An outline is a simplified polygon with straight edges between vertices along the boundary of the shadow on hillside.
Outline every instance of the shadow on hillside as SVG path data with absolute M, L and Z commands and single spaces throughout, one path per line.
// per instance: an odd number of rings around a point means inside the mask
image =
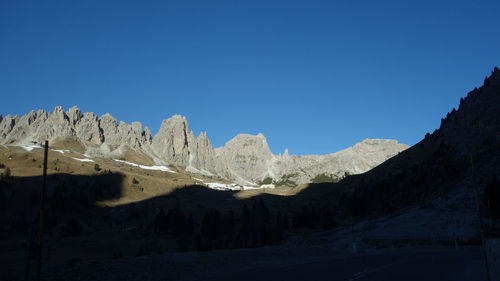
M 328 221 L 333 221 L 332 212 L 327 203 L 317 204 L 314 208 L 310 205 L 299 212 L 292 211 L 303 207 L 309 202 L 293 200 L 289 197 L 267 194 L 263 194 L 244 199 L 235 198 L 237 191 L 219 191 L 196 185 L 179 188 L 168 194 L 133 203 L 116 206 L 104 206 L 99 202 L 119 199 L 124 194 L 123 174 L 101 174 L 90 176 L 63 174 L 49 175 L 46 196 L 46 210 L 44 216 L 44 232 L 48 242 L 58 244 L 53 248 L 62 249 L 70 249 L 71 254 L 63 254 L 78 259 L 90 256 L 90 258 L 134 255 L 139 252 L 140 245 L 152 245 L 145 252 L 154 252 L 195 250 L 202 251 L 227 248 L 258 247 L 280 243 L 288 230 L 292 227 L 326 229 L 333 227 Z M 41 177 L 19 177 L 2 184 L 0 191 L 1 201 L 2 234 L 1 241 L 24 241 L 28 232 L 36 232 L 37 218 L 39 209 Z M 79 237 L 100 237 L 97 241 L 89 242 L 90 247 L 100 248 L 93 254 L 78 254 L 79 244 L 69 245 L 60 241 L 69 241 Z M 12 253 L 6 252 L 0 256 L 0 260 L 8 261 Z M 17 247 L 17 255 L 24 250 Z
M 99 202 L 120 199 L 124 193 L 124 179 L 122 174 L 99 174 L 92 176 L 61 174 L 51 175 L 48 181 L 47 196 L 46 229 L 49 236 L 55 239 L 70 237 L 109 237 L 93 245 L 100 250 L 89 254 L 91 258 L 128 256 L 169 251 L 208 250 L 229 248 L 258 247 L 280 243 L 289 231 L 304 229 L 323 230 L 330 229 L 338 225 L 396 212 L 417 202 L 421 202 L 447 191 L 470 170 L 469 159 L 456 154 L 454 147 L 441 144 L 429 138 L 365 173 L 348 177 L 337 183 L 311 184 L 290 197 L 263 193 L 247 198 L 236 197 L 238 191 L 219 191 L 196 185 L 179 188 L 167 194 L 137 202 L 111 207 L 102 206 Z M 1 229 L 5 239 L 23 239 L 34 220 L 38 207 L 41 178 L 37 177 L 13 178 L 2 185 L 0 191 Z M 147 186 L 133 192 L 147 192 Z
M 46 245 L 45 250 L 50 252 L 50 245 L 89 233 L 99 228 L 99 217 L 103 210 L 96 205 L 97 201 L 119 199 L 122 195 L 123 175 L 119 174 L 103 173 L 95 175 L 52 174 L 47 176 L 47 182 L 45 196 L 45 209 L 43 219 L 43 235 Z M 39 216 L 42 181 L 42 176 L 32 177 L 12 177 L 0 179 L 0 242 L 3 246 L 0 252 L 0 263 L 3 267 L 0 274 L 9 280 L 20 280 L 24 275 L 24 269 L 29 256 L 32 271 L 35 267 L 34 265 L 39 225 Z M 66 259 L 68 255 L 64 251 L 77 254 L 81 245 L 75 244 L 73 248 L 67 246 L 56 248 L 57 254 L 51 255 L 57 260 Z M 44 258 L 51 256 L 49 252 L 44 252 Z
M 59 218 L 86 213 L 96 212 L 96 202 L 104 200 L 112 200 L 120 198 L 123 192 L 122 187 L 123 175 L 116 173 L 101 173 L 103 174 L 91 175 L 53 174 L 47 176 L 47 181 L 45 195 L 45 214 L 47 227 L 54 227 L 62 222 Z M 13 177 L 0 181 L 0 203 L 1 227 L 5 236 L 8 233 L 13 233 L 20 234 L 33 227 L 34 223 L 38 216 L 40 205 L 42 182 L 42 176 L 36 176 L 34 177 Z
M 104 207 L 98 202 L 119 199 L 124 195 L 122 174 L 101 174 L 90 176 L 63 174 L 51 175 L 48 180 L 47 197 L 46 227 L 48 240 L 59 253 L 52 255 L 54 259 L 60 261 L 131 256 L 172 251 L 199 251 L 266 246 L 281 243 L 290 231 L 333 229 L 340 223 L 391 213 L 406 206 L 429 198 L 452 187 L 454 182 L 468 171 L 468 160 L 456 156 L 452 147 L 423 143 L 385 162 L 367 173 L 348 177 L 338 183 L 311 184 L 293 196 L 282 196 L 263 193 L 249 198 L 236 198 L 238 191 L 219 191 L 196 185 L 179 188 L 168 194 L 133 203 L 112 207 Z M 11 241 L 24 239 L 35 217 L 39 201 L 40 177 L 13 178 L 0 186 L 1 239 Z M 19 244 L 0 254 L 0 262 L 10 268 L 9 263 L 22 264 L 11 256 L 21 256 L 25 249 Z M 80 252 L 83 246 L 85 253 Z
M 446 191 L 451 183 L 467 171 L 467 164 L 465 160 L 454 156 L 453 148 L 445 146 L 438 146 L 427 140 L 392 158 L 366 173 L 348 177 L 337 183 L 311 184 L 291 197 L 264 193 L 247 198 L 237 198 L 238 191 L 221 191 L 195 185 L 178 188 L 167 194 L 137 202 L 113 207 L 102 206 L 99 202 L 116 200 L 122 197 L 124 193 L 123 174 L 102 173 L 91 176 L 64 174 L 49 175 L 46 202 L 47 229 L 54 229 L 58 227 L 72 216 L 77 217 L 84 226 L 89 225 L 97 229 L 104 229 L 110 227 L 96 222 L 108 219 L 115 229 L 138 228 L 148 228 L 154 230 L 155 219 L 161 211 L 180 210 L 188 216 L 193 216 L 193 224 L 199 227 L 207 213 L 215 210 L 242 215 L 244 207 L 249 208 L 259 201 L 263 202 L 265 212 L 285 214 L 289 215 L 290 223 L 293 217 L 309 205 L 315 208 L 343 214 L 348 217 L 361 219 L 390 213 L 421 200 L 437 192 Z M 3 226 L 5 232 L 26 230 L 34 219 L 39 205 L 41 178 L 37 177 L 13 178 L 0 188 L 0 198 Z M 147 187 L 132 192 L 147 192 Z M 64 235 L 64 230 L 59 229 L 60 235 Z

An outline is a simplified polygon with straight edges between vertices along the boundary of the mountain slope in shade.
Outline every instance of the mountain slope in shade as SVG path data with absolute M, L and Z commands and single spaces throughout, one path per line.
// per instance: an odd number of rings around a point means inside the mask
M 494 175 L 500 176 L 500 102 L 500 72 L 496 67 L 491 75 L 485 79 L 483 86 L 468 93 L 460 102 L 458 109 L 454 109 L 442 119 L 440 127 L 431 134 L 427 134 L 423 140 L 364 174 L 349 177 L 337 184 L 324 184 L 312 185 L 302 191 L 300 196 L 314 200 L 319 198 L 335 203 L 352 217 L 362 218 L 392 213 L 397 210 L 441 196 L 453 190 L 462 190 L 470 202 L 459 203 L 473 212 L 476 212 L 476 196 L 482 196 L 484 188 L 491 180 Z

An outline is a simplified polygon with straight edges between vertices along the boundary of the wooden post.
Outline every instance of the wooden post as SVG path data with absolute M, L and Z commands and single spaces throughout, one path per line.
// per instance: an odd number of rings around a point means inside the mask
M 43 236 L 43 228 L 44 220 L 43 222 L 45 203 L 45 198 L 46 180 L 47 170 L 48 148 L 48 141 L 46 139 L 44 149 L 44 159 L 42 188 L 41 192 L 40 205 L 39 215 L 38 248 L 37 268 L 36 281 L 40 281 L 41 273 L 42 256 Z

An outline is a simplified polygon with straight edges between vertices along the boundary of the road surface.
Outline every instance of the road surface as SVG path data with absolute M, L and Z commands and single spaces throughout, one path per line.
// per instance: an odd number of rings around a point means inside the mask
M 394 280 L 417 281 L 444 280 L 457 281 L 461 280 L 468 281 L 480 281 L 487 280 L 483 253 L 481 248 L 477 247 L 458 249 L 437 249 L 424 251 L 418 250 L 404 250 L 400 253 L 397 252 L 353 255 L 348 257 L 335 257 L 313 262 L 283 266 L 276 268 L 264 268 L 233 273 L 229 275 L 210 276 L 202 280 L 209 281 L 223 281 L 246 280 L 250 281 L 281 280 L 292 281 L 297 280 L 318 281 L 328 280 L 351 281 L 378 280 L 383 281 Z

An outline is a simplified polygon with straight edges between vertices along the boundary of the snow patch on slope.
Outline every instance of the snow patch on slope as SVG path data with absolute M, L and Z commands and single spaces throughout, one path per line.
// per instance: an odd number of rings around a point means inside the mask
M 219 190 L 243 190 L 258 189 L 257 187 L 249 186 L 244 186 L 233 183 L 229 184 L 219 183 L 214 182 L 212 183 L 205 183 L 209 188 Z
M 174 171 L 165 166 L 151 166 L 141 165 L 123 160 L 113 159 L 115 161 L 129 165 L 143 169 L 150 170 L 155 170 L 167 172 L 174 173 L 178 173 Z
M 31 152 L 33 149 L 38 148 L 42 148 L 41 146 L 37 145 L 20 145 L 20 147 L 29 152 Z
M 209 182 L 205 182 L 201 179 L 197 178 L 193 178 L 197 181 L 196 184 L 201 184 L 205 185 L 209 188 L 217 190 L 228 191 L 237 191 L 255 189 L 259 189 L 258 187 L 241 185 L 234 183 L 227 184 L 225 183 Z
M 86 158 L 81 159 L 81 158 L 70 157 L 73 159 L 81 162 L 95 162 L 94 160 Z
M 54 149 L 50 149 L 53 151 L 58 152 L 62 154 L 69 153 L 73 151 L 67 150 L 62 150 Z M 74 153 L 80 154 L 81 153 L 73 152 Z

